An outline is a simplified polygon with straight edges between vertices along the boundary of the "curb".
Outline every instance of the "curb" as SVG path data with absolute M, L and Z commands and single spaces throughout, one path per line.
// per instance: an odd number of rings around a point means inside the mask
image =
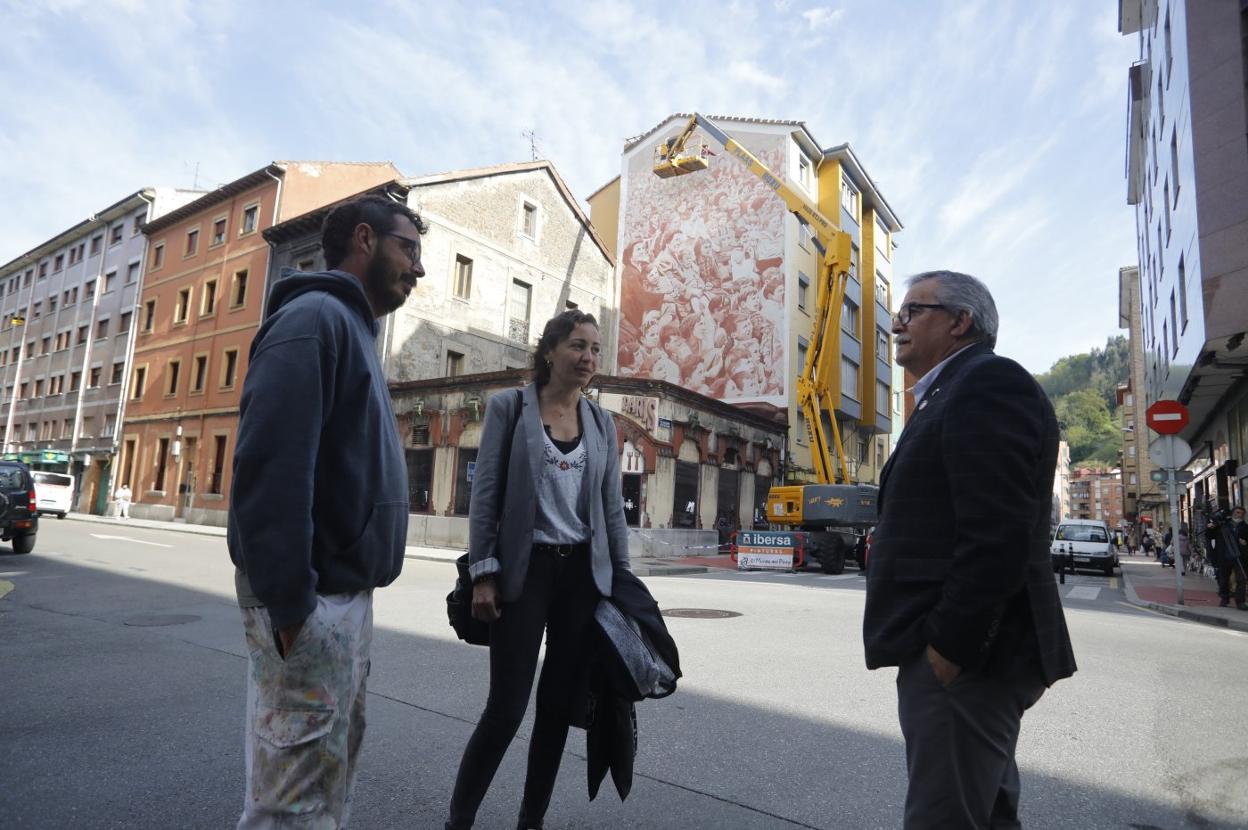
M 1176 618 L 1224 629 L 1240 631 L 1248 633 L 1248 618 L 1242 621 L 1228 619 L 1218 616 L 1204 613 L 1180 606 L 1147 601 L 1140 599 L 1124 569 L 1122 576 L 1124 589 L 1129 603 L 1138 607 L 1153 611 Z
M 130 520 L 120 521 L 114 518 L 101 516 L 69 513 L 64 519 L 81 522 L 105 525 L 116 528 L 132 528 L 173 531 L 197 535 L 223 537 L 227 536 L 227 529 L 223 527 L 185 523 L 148 520 Z

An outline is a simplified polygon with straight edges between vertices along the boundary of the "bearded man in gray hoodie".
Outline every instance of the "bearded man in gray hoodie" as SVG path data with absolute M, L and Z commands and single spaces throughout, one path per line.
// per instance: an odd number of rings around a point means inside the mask
M 329 272 L 287 274 L 274 285 L 264 322 L 253 341 L 242 396 L 233 471 L 228 539 L 249 654 L 246 735 L 247 788 L 239 830 L 291 826 L 344 827 L 364 729 L 364 711 L 372 629 L 372 591 L 397 579 L 402 566 L 408 514 L 406 465 L 376 344 L 378 319 L 402 306 L 424 271 L 420 259 L 425 222 L 404 204 L 371 195 L 336 206 L 325 219 L 321 240 Z

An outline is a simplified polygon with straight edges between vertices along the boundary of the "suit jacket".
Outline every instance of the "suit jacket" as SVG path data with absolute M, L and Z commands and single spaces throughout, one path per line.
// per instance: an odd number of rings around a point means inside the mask
M 536 385 L 530 383 L 518 397 L 512 390 L 492 396 L 487 405 L 471 494 L 469 517 L 469 569 L 472 580 L 496 573 L 504 603 L 513 601 L 521 595 L 529 562 L 537 510 L 535 492 L 544 453 L 544 436 Z M 628 535 L 621 490 L 622 482 L 616 431 L 611 416 L 586 398 L 579 400 L 579 418 L 588 457 L 577 505 L 591 528 L 592 570 L 595 583 L 602 596 L 611 596 L 614 567 L 629 568 Z
M 914 657 L 928 645 L 966 670 L 980 670 L 1002 677 L 1039 675 L 1047 686 L 1074 673 L 1076 666 L 1049 556 L 1051 498 L 1059 435 L 1052 404 L 1030 374 L 1015 362 L 995 355 L 986 344 L 975 344 L 955 356 L 938 374 L 909 420 L 881 476 L 878 526 L 874 529 L 864 623 L 867 668 L 897 665 Z

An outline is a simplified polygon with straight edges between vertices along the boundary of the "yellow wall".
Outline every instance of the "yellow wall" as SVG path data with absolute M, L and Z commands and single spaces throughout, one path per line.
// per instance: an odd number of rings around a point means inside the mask
M 605 243 L 612 256 L 617 256 L 620 212 L 620 200 L 621 180 L 618 176 L 587 199 L 590 209 L 590 221 Z

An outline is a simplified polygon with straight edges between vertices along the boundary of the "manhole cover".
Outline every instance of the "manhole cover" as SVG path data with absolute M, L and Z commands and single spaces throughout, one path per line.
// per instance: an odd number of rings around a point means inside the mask
M 672 617 L 702 619 L 717 619 L 739 617 L 741 613 L 727 610 L 691 608 L 662 609 L 661 614 L 666 617 Z
M 126 626 L 149 627 L 171 626 L 189 623 L 199 620 L 200 616 L 185 614 L 145 614 L 132 617 L 123 621 Z

